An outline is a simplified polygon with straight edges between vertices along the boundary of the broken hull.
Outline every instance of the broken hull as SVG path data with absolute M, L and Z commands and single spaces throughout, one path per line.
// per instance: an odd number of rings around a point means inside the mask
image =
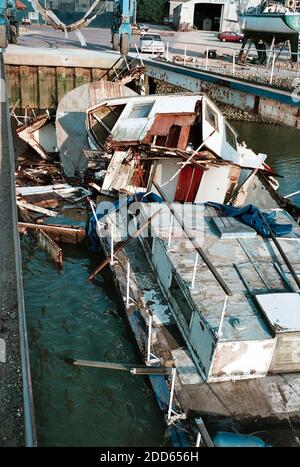
M 90 149 L 85 125 L 86 119 L 86 109 L 99 103 L 103 100 L 116 96 L 121 97 L 137 95 L 132 90 L 120 84 L 107 81 L 99 81 L 86 84 L 75 89 L 66 95 L 60 102 L 57 110 L 56 119 L 57 142 L 61 161 L 63 165 L 65 173 L 68 177 L 74 177 L 76 172 L 83 173 L 87 168 L 89 162 L 81 150 Z

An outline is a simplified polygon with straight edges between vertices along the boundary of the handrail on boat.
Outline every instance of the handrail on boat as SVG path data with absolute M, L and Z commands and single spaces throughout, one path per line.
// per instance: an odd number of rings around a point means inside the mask
M 178 215 L 171 205 L 167 200 L 165 194 L 161 188 L 156 184 L 158 183 L 153 182 L 153 185 L 156 189 L 161 197 L 168 207 L 170 211 L 176 219 L 179 224 L 189 239 L 192 243 L 195 249 L 199 255 L 203 260 L 219 284 L 224 291 L 227 296 L 232 296 L 233 294 L 230 288 L 221 276 L 204 251 L 194 239 L 192 234 L 187 230 L 182 219 Z

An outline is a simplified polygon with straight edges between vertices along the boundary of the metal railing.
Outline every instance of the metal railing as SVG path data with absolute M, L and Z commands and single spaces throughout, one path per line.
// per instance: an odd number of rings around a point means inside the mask
M 292 53 L 287 46 L 280 49 L 276 48 L 256 49 L 253 45 L 250 49 L 246 51 L 246 59 L 243 63 L 239 60 L 239 56 L 241 49 L 241 44 L 236 45 L 219 43 L 217 46 L 214 40 L 211 45 L 193 42 L 169 41 L 165 41 L 165 54 L 157 54 L 153 51 L 152 56 L 165 61 L 179 64 L 197 69 L 210 71 L 254 81 L 260 83 L 275 85 L 283 88 L 293 89 L 299 85 L 300 75 L 300 53 Z M 263 65 L 256 59 L 258 52 L 266 55 L 266 61 Z M 291 57 L 297 58 L 292 64 Z

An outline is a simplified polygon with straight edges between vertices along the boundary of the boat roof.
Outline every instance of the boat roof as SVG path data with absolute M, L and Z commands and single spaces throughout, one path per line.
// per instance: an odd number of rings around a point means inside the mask
M 278 330 L 277 322 L 286 329 L 300 329 L 300 313 L 295 312 L 295 307 L 299 307 L 299 294 L 290 292 L 294 288 L 297 293 L 296 285 L 271 239 L 264 238 L 259 235 L 247 236 L 241 223 L 241 234 L 236 233 L 236 237 L 222 239 L 216 225 L 216 218 L 220 217 L 216 211 L 203 205 L 191 205 L 190 217 L 196 227 L 191 229 L 197 242 L 202 248 L 233 293 L 228 299 L 220 341 L 246 341 L 271 339 Z M 152 223 L 153 234 L 161 239 L 166 253 L 181 281 L 182 287 L 196 308 L 206 319 L 213 332 L 218 333 L 225 297 L 224 292 L 202 259 L 199 256 L 194 289 L 192 292 L 190 286 L 192 282 L 196 253 L 195 247 L 175 220 L 171 248 L 167 247 L 170 229 L 170 211 L 166 205 L 158 205 L 156 209 L 162 209 L 162 216 Z M 277 222 L 293 224 L 293 232 L 278 240 L 296 271 L 300 271 L 300 227 L 285 210 L 277 209 Z M 281 300 L 277 311 L 270 311 L 270 303 L 277 299 L 279 293 Z M 274 265 L 280 268 L 290 284 L 289 289 Z M 173 208 L 180 213 L 183 205 L 174 205 Z M 284 307 L 284 303 L 294 305 Z M 150 209 L 146 204 L 145 210 Z

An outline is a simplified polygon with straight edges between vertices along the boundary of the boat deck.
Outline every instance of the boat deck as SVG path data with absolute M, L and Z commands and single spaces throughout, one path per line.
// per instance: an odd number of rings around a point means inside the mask
M 233 424 L 238 422 L 244 426 L 255 426 L 258 420 L 267 426 L 270 422 L 273 426 L 288 419 L 290 423 L 299 422 L 300 400 L 300 372 L 270 375 L 266 377 L 209 383 L 204 380 L 193 360 L 176 322 L 173 317 L 174 313 L 164 293 L 153 265 L 149 260 L 149 253 L 146 239 L 136 238 L 118 256 L 118 261 L 113 268 L 121 295 L 126 305 L 126 262 L 130 262 L 130 295 L 134 302 L 127 311 L 129 318 L 137 304 L 145 332 L 150 312 L 154 317 L 151 352 L 158 356 L 162 365 L 169 367 L 175 362 L 177 373 L 175 387 L 177 399 L 177 411 L 181 410 L 191 418 L 201 414 L 209 424 L 212 420 L 226 420 Z M 207 210 L 203 218 L 204 239 L 199 236 L 200 222 L 194 230 L 202 247 L 209 256 L 232 290 L 233 296 L 229 298 L 223 330 L 222 340 L 245 338 L 257 338 L 257 333 L 264 339 L 271 339 L 272 335 L 251 298 L 248 290 L 232 265 L 238 264 L 249 287 L 254 293 L 283 292 L 291 291 L 274 267 L 273 262 L 280 264 L 291 287 L 296 287 L 270 239 L 262 239 L 258 234 L 255 238 L 221 240 L 213 220 L 215 213 Z M 194 267 L 195 255 L 194 247 L 175 222 L 170 248 L 167 248 L 170 230 L 170 214 L 166 206 L 156 205 L 156 210 L 162 209 L 166 215 L 163 222 L 158 219 L 152 222 L 152 227 L 162 240 L 174 266 L 184 278 L 187 286 L 191 285 Z M 218 328 L 224 297 L 224 293 L 200 258 L 195 285 L 196 293 L 190 293 L 194 302 L 205 306 L 203 313 L 214 328 Z M 300 229 L 284 211 L 278 211 L 277 218 L 279 222 L 293 222 L 294 226 L 293 234 L 279 240 L 298 273 L 300 269 L 299 251 Z M 247 325 L 238 329 L 231 325 L 230 317 L 240 318 Z M 288 440 L 293 445 L 299 445 L 296 438 Z M 106 251 L 109 251 L 109 239 L 105 239 Z M 147 340 L 143 344 L 146 353 Z M 151 208 L 145 205 L 146 210 Z
M 257 234 L 254 238 L 243 238 L 244 232 L 248 230 L 241 224 L 240 233 L 235 233 L 235 237 L 225 239 L 221 239 L 215 221 L 219 216 L 212 208 L 206 207 L 203 213 L 203 207 L 193 212 L 197 215 L 193 220 L 197 227 L 188 230 L 194 233 L 194 238 L 209 258 L 233 293 L 228 299 L 222 331 L 221 341 L 258 340 L 272 338 L 272 334 L 266 324 L 259 307 L 255 300 L 255 295 L 297 291 L 297 287 L 276 247 L 271 239 L 264 238 Z M 198 257 L 194 286 L 191 291 L 196 257 L 195 246 L 184 233 L 179 225 L 175 222 L 170 247 L 167 246 L 170 233 L 170 222 L 167 214 L 160 217 L 159 221 L 153 221 L 153 231 L 164 243 L 166 253 L 176 271 L 185 283 L 186 293 L 190 292 L 191 299 L 206 318 L 213 331 L 218 332 L 224 303 L 225 294 L 202 259 Z M 294 224 L 292 233 L 279 239 L 280 244 L 285 252 L 296 271 L 300 271 L 300 227 L 284 210 L 278 210 L 276 218 L 279 223 Z M 277 271 L 275 263 L 282 269 L 282 275 Z M 168 208 L 164 205 L 163 212 L 167 213 Z

